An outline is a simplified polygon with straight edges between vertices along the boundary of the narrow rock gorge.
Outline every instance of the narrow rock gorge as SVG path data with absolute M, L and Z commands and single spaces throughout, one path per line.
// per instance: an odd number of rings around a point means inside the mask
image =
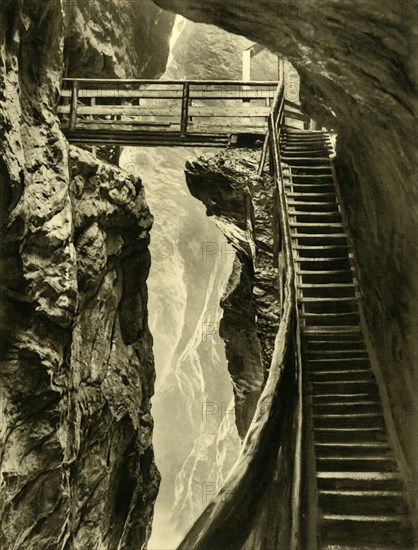
M 405 460 L 410 504 L 418 506 L 417 292 L 418 288 L 416 153 L 416 96 L 417 8 L 415 0 L 342 0 L 283 2 L 279 0 L 89 0 L 3 0 L 0 10 L 0 488 L 0 547 L 4 549 L 145 549 L 151 537 L 155 503 L 161 487 L 151 548 L 160 550 L 169 535 L 173 549 L 203 511 L 186 542 L 199 539 L 199 531 L 216 506 L 208 500 L 228 478 L 233 484 L 238 475 L 231 469 L 244 439 L 244 467 L 256 446 L 264 462 L 246 476 L 245 486 L 257 499 L 257 509 L 248 509 L 239 491 L 226 495 L 232 515 L 241 509 L 245 525 L 236 539 L 228 532 L 225 550 L 280 548 L 288 542 L 291 487 L 277 482 L 290 477 L 293 459 L 278 473 L 271 449 L 278 436 L 274 419 L 261 440 L 254 436 L 254 414 L 269 400 L 258 401 L 268 378 L 278 326 L 279 273 L 273 266 L 273 204 L 271 180 L 255 175 L 261 151 L 240 150 L 206 154 L 202 149 L 124 151 L 120 168 L 113 163 L 113 151 L 101 148 L 99 155 L 66 142 L 56 113 L 63 77 L 183 79 L 241 78 L 241 51 L 255 41 L 271 50 L 255 60 L 253 78 L 276 79 L 278 53 L 299 72 L 302 109 L 321 125 L 338 131 L 336 166 L 358 261 L 363 303 L 401 453 Z M 290 412 L 279 399 L 270 410 L 281 412 L 287 433 L 295 433 Z M 169 51 L 176 14 L 184 16 L 177 41 Z M 293 458 L 293 440 L 285 440 L 280 452 Z M 299 78 L 289 99 L 298 99 Z

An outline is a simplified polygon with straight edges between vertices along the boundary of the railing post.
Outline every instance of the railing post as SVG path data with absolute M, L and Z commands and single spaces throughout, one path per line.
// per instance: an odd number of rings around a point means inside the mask
M 181 136 L 186 136 L 187 132 L 188 120 L 189 96 L 190 96 L 190 83 L 186 82 L 183 85 L 182 107 L 181 112 L 181 129 L 180 127 Z
M 72 84 L 71 106 L 70 107 L 69 129 L 70 131 L 74 130 L 76 126 L 77 116 L 78 99 L 79 87 L 79 82 L 75 79 Z

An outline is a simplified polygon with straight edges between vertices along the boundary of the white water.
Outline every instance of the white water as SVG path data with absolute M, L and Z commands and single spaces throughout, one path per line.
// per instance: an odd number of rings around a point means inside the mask
M 185 161 L 197 156 L 200 151 L 191 149 L 150 148 L 144 149 L 125 149 L 120 166 L 136 167 L 144 182 L 148 204 L 155 217 L 151 243 L 152 267 L 148 282 L 149 296 L 149 320 L 154 339 L 154 348 L 157 379 L 152 412 L 155 420 L 154 443 L 157 464 L 163 477 L 156 505 L 152 536 L 148 548 L 152 550 L 168 550 L 176 547 L 187 530 L 205 506 L 210 494 L 219 487 L 236 458 L 240 446 L 233 415 L 224 413 L 233 409 L 233 395 L 223 345 L 218 333 L 221 310 L 219 304 L 232 268 L 233 255 L 221 253 L 222 248 L 227 246 L 223 235 L 206 215 L 204 206 L 190 195 L 185 182 L 184 171 Z

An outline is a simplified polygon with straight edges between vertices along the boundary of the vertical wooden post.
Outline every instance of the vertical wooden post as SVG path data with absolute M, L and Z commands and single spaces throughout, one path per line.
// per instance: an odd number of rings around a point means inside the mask
M 188 117 L 189 98 L 190 92 L 190 83 L 186 82 L 183 85 L 182 107 L 181 112 L 181 129 L 180 127 L 181 136 L 186 136 L 187 133 Z
M 285 73 L 284 68 L 285 63 L 283 59 L 278 56 L 278 79 L 279 83 L 282 82 L 284 82 Z
M 75 79 L 72 84 L 72 88 L 71 103 L 70 110 L 69 129 L 70 131 L 74 130 L 76 126 L 77 116 L 78 99 L 79 87 L 79 82 Z
M 242 81 L 247 82 L 251 81 L 251 63 L 252 53 L 251 49 L 248 49 L 243 51 L 242 58 Z

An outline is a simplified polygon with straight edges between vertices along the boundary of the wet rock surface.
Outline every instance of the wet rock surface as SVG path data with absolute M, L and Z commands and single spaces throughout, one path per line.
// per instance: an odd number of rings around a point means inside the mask
M 203 157 L 187 165 L 186 179 L 191 193 L 206 205 L 207 213 L 224 233 L 232 248 L 225 250 L 225 255 L 236 251 L 233 269 L 221 304 L 224 314 L 220 324 L 220 334 L 225 342 L 229 369 L 234 385 L 236 418 L 239 434 L 244 437 L 251 422 L 270 366 L 278 324 L 278 272 L 273 266 L 272 204 L 273 183 L 256 175 L 260 152 L 242 151 L 224 151 L 212 157 Z

